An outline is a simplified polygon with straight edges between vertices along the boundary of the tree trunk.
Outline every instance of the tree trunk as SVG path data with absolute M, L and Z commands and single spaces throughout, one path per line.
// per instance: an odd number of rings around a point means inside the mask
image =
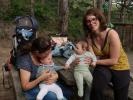
M 34 16 L 35 15 L 34 12 L 35 1 L 33 0 L 31 0 L 31 15 Z
M 101 11 L 102 10 L 103 0 L 97 0 L 97 9 L 98 7 Z
M 121 2 L 124 2 L 124 6 L 122 6 L 120 10 L 120 18 L 122 23 L 124 23 L 124 19 L 125 17 L 124 13 L 125 11 L 125 7 L 123 7 L 126 5 L 126 1 L 128 0 L 121 0 Z
M 97 6 L 96 1 L 96 0 L 93 0 L 93 7 L 96 8 L 96 4 Z
M 109 0 L 109 8 L 107 18 L 107 22 L 110 23 L 111 21 L 111 12 L 112 8 L 111 10 L 112 6 L 112 0 Z
M 59 22 L 60 29 L 59 30 L 61 35 L 67 35 L 68 29 L 68 12 L 69 14 L 68 5 L 68 0 L 58 0 L 58 3 L 59 7 L 58 5 L 59 9 L 58 12 L 59 10 L 59 19 L 60 17 Z
M 44 5 L 45 4 L 45 0 L 41 0 L 41 4 Z

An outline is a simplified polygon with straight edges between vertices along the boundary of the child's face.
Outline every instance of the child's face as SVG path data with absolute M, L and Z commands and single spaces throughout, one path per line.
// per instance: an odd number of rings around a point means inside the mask
M 76 45 L 76 49 L 75 47 L 74 49 L 77 54 L 82 54 L 84 50 L 83 51 L 82 44 L 81 43 L 77 43 Z

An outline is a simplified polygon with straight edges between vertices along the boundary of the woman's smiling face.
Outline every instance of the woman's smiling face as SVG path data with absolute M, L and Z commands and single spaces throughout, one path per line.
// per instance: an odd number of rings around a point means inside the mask
M 95 32 L 99 31 L 100 23 L 98 19 L 97 20 L 96 16 L 92 15 L 88 15 L 87 17 L 86 15 L 86 25 L 93 31 L 91 32 Z

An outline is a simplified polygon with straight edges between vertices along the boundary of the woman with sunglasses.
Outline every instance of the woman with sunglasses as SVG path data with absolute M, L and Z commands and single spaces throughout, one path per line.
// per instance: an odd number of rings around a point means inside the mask
M 120 41 L 118 33 L 113 29 L 108 28 L 107 26 L 106 19 L 102 12 L 98 9 L 94 8 L 90 9 L 85 13 L 85 14 L 83 18 L 83 26 L 87 40 L 89 45 L 88 49 L 92 51 L 97 57 L 96 67 L 94 69 L 93 74 L 93 78 L 91 94 L 90 99 L 93 100 L 104 100 L 104 97 L 103 92 L 106 88 L 109 83 L 112 82 L 113 86 L 114 94 L 114 100 L 128 100 L 128 91 L 130 78 L 129 71 L 130 70 L 127 56 L 124 51 Z M 90 62 L 91 64 L 91 59 L 87 59 L 89 64 Z

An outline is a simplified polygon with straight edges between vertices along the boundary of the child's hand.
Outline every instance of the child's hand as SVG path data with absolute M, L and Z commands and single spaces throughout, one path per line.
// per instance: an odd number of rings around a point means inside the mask
M 47 79 L 43 81 L 47 84 L 51 84 L 56 82 L 58 78 L 58 74 L 54 72 L 51 72 L 50 77 Z
M 96 62 L 92 62 L 91 64 L 94 68 L 96 66 Z
M 69 69 L 71 67 L 67 64 L 65 64 L 64 69 Z
M 43 81 L 49 78 L 51 74 L 52 73 L 48 70 L 46 70 L 42 72 L 39 78 L 40 78 L 40 81 Z

